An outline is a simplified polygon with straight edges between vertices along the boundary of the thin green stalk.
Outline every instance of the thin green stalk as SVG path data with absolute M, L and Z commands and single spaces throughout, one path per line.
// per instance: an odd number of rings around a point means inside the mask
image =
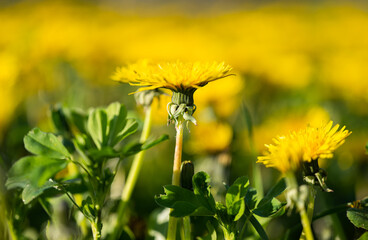
M 99 225 L 98 221 L 91 221 L 91 226 L 93 235 L 93 239 L 96 240 L 100 240 L 101 238 L 101 229 Z
M 187 216 L 183 218 L 183 222 L 184 236 L 184 240 L 191 240 L 191 227 L 190 218 L 191 217 Z
M 261 174 L 261 170 L 259 165 L 255 161 L 251 161 L 252 167 L 251 165 L 252 171 L 252 182 L 254 185 L 257 191 L 257 195 L 258 199 L 262 199 L 264 197 L 263 180 Z M 251 153 L 254 158 L 256 158 L 257 154 L 257 152 L 254 146 L 253 127 L 253 125 L 251 115 L 243 100 L 242 104 L 242 108 L 243 108 L 246 125 L 248 132 L 248 136 L 249 148 Z
M 306 211 L 305 210 L 304 206 L 298 206 L 299 212 L 300 215 L 303 228 L 303 232 L 305 236 L 306 240 L 312 240 L 314 239 L 313 236 L 309 219 L 308 220 L 308 215 Z M 299 203 L 298 205 L 300 205 Z
M 295 195 L 291 196 L 293 201 L 296 206 L 301 218 L 301 221 L 303 229 L 301 239 L 305 238 L 307 240 L 314 240 L 313 235 L 311 227 L 311 221 L 309 220 L 307 211 L 305 209 L 305 203 L 303 200 L 299 199 L 299 187 L 296 180 L 295 176 L 293 172 L 289 172 L 286 176 L 286 181 L 290 192 L 295 190 Z
M 309 194 L 309 200 L 307 206 L 307 213 L 309 221 L 312 222 L 314 210 L 314 206 L 315 202 L 316 192 L 314 188 L 312 187 L 314 186 L 308 186 L 309 191 L 308 196 Z
M 172 185 L 176 185 L 179 186 L 180 184 L 180 171 L 182 154 L 183 134 L 183 122 L 179 122 L 176 126 L 176 141 L 174 159 L 173 170 L 172 181 Z M 169 220 L 167 238 L 167 240 L 175 240 L 176 238 L 177 218 L 169 216 Z
M 10 240 L 18 240 L 18 237 L 15 231 L 13 224 L 13 223 L 7 216 L 6 220 L 7 228 L 8 228 L 8 232 L 10 236 Z
M 121 201 L 118 208 L 118 216 L 116 226 L 114 231 L 110 238 L 111 239 L 117 239 L 121 232 L 123 228 L 122 228 L 124 220 L 125 211 L 134 189 L 143 164 L 144 154 L 145 156 L 145 151 L 142 151 L 135 155 L 123 190 L 121 197 Z M 140 139 L 141 143 L 145 142 L 148 138 L 150 134 L 151 130 L 152 122 L 152 109 L 150 105 L 145 108 L 145 118 L 143 128 Z

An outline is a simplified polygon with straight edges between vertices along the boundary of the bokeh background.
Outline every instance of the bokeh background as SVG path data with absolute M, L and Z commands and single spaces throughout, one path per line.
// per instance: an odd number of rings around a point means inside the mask
M 197 126 L 191 125 L 190 132 L 185 133 L 184 158 L 194 161 L 197 170 L 205 170 L 211 174 L 216 195 L 220 199 L 224 190 L 222 182 L 231 183 L 237 176 L 252 176 L 252 162 L 265 150 L 264 143 L 271 143 L 272 138 L 306 126 L 326 123 L 331 119 L 352 131 L 345 144 L 337 150 L 334 159 L 321 163 L 329 173 L 328 184 L 335 193 L 319 194 L 315 211 L 368 196 L 368 167 L 365 146 L 368 141 L 368 4 L 357 1 L 306 1 L 298 3 L 292 1 L 275 3 L 268 1 L 192 1 L 184 2 L 158 1 L 70 1 L 0 1 L 0 145 L 2 182 L 6 177 L 6 172 L 17 159 L 26 154 L 22 141 L 24 134 L 37 125 L 44 131 L 53 131 L 48 110 L 55 105 L 84 108 L 106 105 L 114 101 L 123 102 L 130 111 L 130 115 L 142 121 L 142 110 L 135 105 L 133 96 L 127 95 L 136 88 L 112 81 L 111 77 L 117 68 L 144 59 L 156 62 L 177 61 L 223 61 L 232 66 L 236 75 L 210 84 L 195 93 Z M 155 105 L 153 134 L 168 133 L 172 138 L 149 152 L 131 203 L 132 214 L 131 227 L 138 237 L 144 236 L 150 214 L 157 207 L 153 196 L 162 192 L 162 186 L 170 183 L 174 140 L 174 126 L 166 126 L 166 105 L 170 98 L 162 97 Z M 350 239 L 355 230 L 343 213 L 338 216 L 323 218 L 314 225 L 318 235 L 322 240 L 338 235 L 343 239 Z M 271 222 L 266 229 L 271 239 L 280 239 L 293 223 L 285 217 Z M 280 177 L 278 172 L 261 166 L 263 183 L 265 191 Z M 25 227 L 39 230 L 37 224 L 28 224 L 36 218 L 31 213 Z M 131 160 L 127 160 L 121 170 L 122 180 Z M 118 183 L 113 191 L 120 192 Z

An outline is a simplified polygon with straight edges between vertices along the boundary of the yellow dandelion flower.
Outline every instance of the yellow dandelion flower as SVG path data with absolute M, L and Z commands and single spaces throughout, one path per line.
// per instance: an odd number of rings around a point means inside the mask
M 198 88 L 204 86 L 210 82 L 232 75 L 231 72 L 232 68 L 224 63 L 211 62 L 188 62 L 186 63 L 178 61 L 171 63 L 167 63 L 155 65 L 148 64 L 148 61 L 144 61 L 131 65 L 125 68 L 119 68 L 113 78 L 115 80 L 125 82 L 129 82 L 131 85 L 140 87 L 138 91 L 150 90 L 160 88 L 166 88 L 176 92 L 183 92 L 181 93 L 193 92 Z
M 263 156 L 259 156 L 257 162 L 262 163 L 267 167 L 272 167 L 278 169 L 280 172 L 285 173 L 289 171 L 294 171 L 298 169 L 300 165 L 301 154 L 300 149 L 295 132 L 287 136 L 279 136 L 273 139 L 274 144 L 264 144 L 269 151 Z
M 345 138 L 349 136 L 352 132 L 345 130 L 345 126 L 338 131 L 339 127 L 339 123 L 333 127 L 333 123 L 331 120 L 329 123 L 323 126 L 316 128 L 309 126 L 307 128 L 300 130 L 298 134 L 300 143 L 302 147 L 303 157 L 303 161 L 310 162 L 313 160 L 320 159 L 333 158 L 333 152 L 345 142 Z
M 335 150 L 344 143 L 346 137 L 350 135 L 351 131 L 345 130 L 345 126 L 338 131 L 339 127 L 338 124 L 332 127 L 333 123 L 331 120 L 329 123 L 317 128 L 309 126 L 296 132 L 293 132 L 288 135 L 273 139 L 274 143 L 275 144 L 265 145 L 269 151 L 263 156 L 259 156 L 257 162 L 262 163 L 267 167 L 275 167 L 283 173 L 290 171 L 294 171 L 298 169 L 300 165 L 306 162 L 308 163 L 319 159 L 332 158 Z
M 170 63 L 158 64 L 157 65 L 149 64 L 147 61 L 143 61 L 136 64 L 131 65 L 125 68 L 119 68 L 113 78 L 115 81 L 127 82 L 131 85 L 140 87 L 136 92 L 140 92 L 165 88 L 173 91 L 172 100 L 168 105 L 167 108 L 169 115 L 168 122 L 174 122 L 177 124 L 182 121 L 190 121 L 196 124 L 196 121 L 192 115 L 196 109 L 194 102 L 193 95 L 197 89 L 206 85 L 210 82 L 233 75 L 231 72 L 232 68 L 224 63 L 210 62 L 182 62 L 178 61 Z

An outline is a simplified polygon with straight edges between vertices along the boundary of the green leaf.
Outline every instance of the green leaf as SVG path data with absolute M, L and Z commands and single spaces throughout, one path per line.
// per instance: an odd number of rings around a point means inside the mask
M 109 124 L 108 145 L 112 146 L 116 145 L 119 141 L 118 137 L 120 133 L 124 128 L 127 122 L 126 118 L 127 114 L 127 112 L 125 106 L 117 102 L 116 102 L 109 105 L 106 110 L 107 115 Z
M 45 156 L 50 158 L 61 159 L 67 159 L 71 157 L 70 153 L 68 151 L 61 142 L 54 134 L 50 133 L 46 133 L 37 128 L 33 128 L 24 138 L 24 144 L 26 149 L 30 152 L 36 155 L 40 155 Z
M 268 240 L 268 237 L 265 231 L 262 226 L 254 216 L 253 214 L 250 218 L 250 221 L 253 226 L 254 227 L 261 238 L 263 240 Z
M 257 202 L 257 192 L 255 188 L 249 188 L 246 194 L 245 199 L 245 203 L 249 210 L 253 210 L 256 206 Z
M 368 230 L 368 211 L 365 209 L 358 209 L 352 208 L 347 210 L 347 216 L 348 218 L 356 227 L 366 229 L 364 230 Z
M 36 187 L 30 184 L 26 185 L 26 186 L 23 190 L 22 195 L 22 199 L 25 204 L 27 204 L 50 188 L 53 188 L 58 185 L 57 184 L 56 182 L 47 181 L 42 187 Z
M 70 133 L 70 128 L 68 124 L 66 116 L 63 109 L 60 105 L 56 105 L 58 106 L 54 106 L 51 110 L 51 115 L 52 121 L 56 130 L 60 133 L 63 134 Z
M 136 131 L 138 127 L 138 123 L 133 119 L 128 119 L 127 118 L 126 123 L 123 128 L 119 131 L 115 139 L 112 144 L 113 147 L 115 145 L 130 135 L 136 132 Z
M 87 134 L 87 126 L 88 116 L 83 110 L 79 109 L 72 109 L 68 115 L 67 113 L 67 117 L 70 122 L 77 128 L 80 133 Z
M 238 178 L 229 188 L 226 194 L 225 200 L 226 200 L 227 213 L 230 215 L 235 216 L 234 222 L 235 221 L 236 221 L 240 219 L 240 218 L 244 213 L 245 207 L 245 203 L 244 199 L 248 190 L 249 182 L 248 178 L 247 178 L 243 176 L 243 177 Z
M 275 198 L 274 198 L 266 200 L 262 199 L 258 205 L 256 209 L 253 210 L 253 213 L 259 216 L 264 217 L 269 217 L 275 214 L 284 206 L 285 206 L 285 203 L 281 203 L 280 201 Z
M 191 215 L 192 216 L 210 216 L 214 215 L 214 212 L 202 205 L 197 196 L 191 191 L 181 187 L 173 185 L 166 185 L 164 189 L 165 194 L 160 195 L 155 197 L 156 203 L 161 206 L 173 209 L 170 215 L 176 217 L 182 217 Z
M 108 123 L 107 114 L 104 109 L 98 108 L 91 111 L 88 117 L 87 126 L 87 127 L 89 134 L 91 137 L 97 148 L 100 149 L 104 146 L 107 141 L 107 135 Z
M 360 236 L 358 240 L 368 240 L 368 232 L 363 233 L 361 236 Z
M 204 207 L 214 213 L 216 210 L 216 203 L 212 195 L 210 190 L 211 186 L 209 185 L 210 179 L 209 175 L 207 173 L 203 172 L 197 172 L 193 177 L 193 190 L 198 199 Z
M 169 136 L 165 134 L 157 138 L 151 138 L 142 144 L 143 143 L 132 143 L 125 145 L 122 151 L 122 154 L 127 157 L 135 154 L 141 151 L 146 150 L 170 138 L 169 137 Z
M 257 208 L 252 212 L 255 214 L 262 217 L 267 217 L 271 216 L 275 214 L 284 206 L 285 206 L 285 203 L 281 203 L 280 201 L 275 198 L 276 197 L 282 193 L 286 188 L 286 183 L 284 178 L 283 178 L 274 186 L 273 186 L 264 198 L 258 203 Z
M 9 178 L 7 179 L 6 186 L 9 190 L 10 189 L 17 187 L 25 188 L 29 184 L 37 188 L 41 187 L 45 184 L 47 180 L 51 178 L 68 165 L 68 161 L 57 159 L 53 159 L 43 156 L 29 156 L 20 159 L 13 165 L 9 171 Z
M 169 136 L 166 134 L 161 135 L 160 137 L 156 138 L 150 138 L 145 142 L 144 142 L 142 146 L 142 150 L 146 150 L 160 143 L 169 139 Z
M 97 161 L 102 159 L 109 158 L 119 157 L 120 156 L 119 152 L 115 151 L 112 147 L 103 147 L 100 149 L 92 149 L 88 150 L 88 154 L 93 160 L 97 160 Z

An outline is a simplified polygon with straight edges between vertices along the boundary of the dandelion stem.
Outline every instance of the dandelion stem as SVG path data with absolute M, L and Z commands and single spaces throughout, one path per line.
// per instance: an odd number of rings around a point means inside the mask
M 174 158 L 173 171 L 172 180 L 172 184 L 175 185 L 179 186 L 180 184 L 180 171 L 182 154 L 183 134 L 183 122 L 181 121 L 180 120 L 176 126 L 176 141 Z M 169 219 L 167 238 L 168 240 L 172 240 L 176 239 L 176 233 L 177 221 L 178 219 L 170 216 Z
M 121 201 L 119 205 L 118 212 L 118 216 L 116 226 L 114 231 L 110 238 L 111 239 L 117 239 L 120 235 L 123 228 L 122 228 L 126 211 L 125 211 L 137 181 L 140 171 L 142 167 L 145 151 L 140 151 L 142 152 L 137 153 L 134 158 L 122 193 L 121 197 Z M 147 106 L 145 109 L 145 118 L 143 128 L 140 139 L 141 143 L 145 142 L 148 138 L 151 130 L 152 110 L 151 106 Z
M 308 215 L 306 211 L 305 210 L 304 206 L 300 206 L 300 204 L 298 204 L 298 208 L 300 215 L 303 228 L 303 232 L 306 240 L 312 240 L 314 239 L 313 236 L 309 219 L 308 220 Z

